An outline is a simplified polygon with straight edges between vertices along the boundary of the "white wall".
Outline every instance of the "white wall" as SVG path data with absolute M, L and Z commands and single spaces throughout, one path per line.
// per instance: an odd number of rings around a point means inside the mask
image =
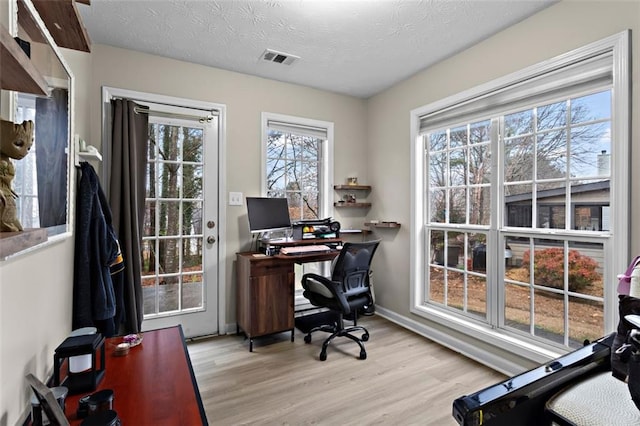
M 244 206 L 227 206 L 226 199 L 229 191 L 242 192 L 245 197 L 260 195 L 261 149 L 261 112 L 268 112 L 292 115 L 331 122 L 335 124 L 334 143 L 335 163 L 334 168 L 335 180 L 343 182 L 349 172 L 354 171 L 366 182 L 367 177 L 366 152 L 366 101 L 351 97 L 198 65 L 106 46 L 94 46 L 92 51 L 93 65 L 93 75 L 91 91 L 91 138 L 86 140 L 99 146 L 101 113 L 100 92 L 102 86 L 107 86 L 223 104 L 227 106 L 226 171 L 227 192 L 220 201 L 227 214 L 226 240 L 219 243 L 226 245 L 226 289 L 227 299 L 226 312 L 227 324 L 235 324 L 235 252 L 249 249 L 250 238 Z
M 500 77 L 627 29 L 632 29 L 633 87 L 632 103 L 640 106 L 640 38 L 640 2 L 594 1 L 563 1 L 440 63 L 400 83 L 369 100 L 367 117 L 369 138 L 368 161 L 372 184 L 376 189 L 373 193 L 372 216 L 400 221 L 404 226 L 397 235 L 386 232 L 388 240 L 377 253 L 374 262 L 376 303 L 394 313 L 442 332 L 449 333 L 436 325 L 410 313 L 409 256 L 409 234 L 410 208 L 410 133 L 409 119 L 411 110 Z M 640 252 L 640 224 L 636 222 L 632 226 L 632 253 Z M 632 130 L 635 149 L 640 129 L 640 121 L 636 112 L 633 116 Z M 632 192 L 637 195 L 640 170 L 632 167 Z M 640 213 L 640 196 L 632 195 L 632 212 Z M 640 164 L 640 150 L 633 149 L 633 164 Z M 476 345 L 482 346 L 482 342 L 469 342 Z

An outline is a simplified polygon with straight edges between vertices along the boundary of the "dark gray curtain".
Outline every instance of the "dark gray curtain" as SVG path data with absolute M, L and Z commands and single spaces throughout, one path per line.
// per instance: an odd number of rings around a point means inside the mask
M 67 156 L 66 149 L 68 145 L 68 90 L 58 88 L 53 90 L 51 96 L 47 98 L 36 97 L 36 117 L 35 136 L 36 160 L 40 225 L 43 228 L 67 224 Z
M 134 107 L 145 108 L 131 101 L 123 99 L 115 99 L 111 101 L 112 119 L 112 138 L 111 143 L 109 201 L 113 215 L 113 226 L 118 236 L 124 260 L 125 268 L 121 283 L 114 283 L 116 294 L 122 291 L 121 300 L 123 305 L 121 310 L 116 309 L 116 330 L 121 334 L 137 333 L 141 331 L 143 316 L 143 298 L 141 282 L 141 248 L 145 202 L 145 193 L 146 159 L 148 140 L 148 114 L 134 113 Z

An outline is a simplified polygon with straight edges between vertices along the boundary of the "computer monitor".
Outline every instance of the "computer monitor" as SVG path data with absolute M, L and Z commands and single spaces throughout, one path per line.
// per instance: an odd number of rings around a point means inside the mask
M 250 233 L 262 233 L 290 228 L 291 226 L 287 198 L 250 197 L 246 197 L 249 225 Z

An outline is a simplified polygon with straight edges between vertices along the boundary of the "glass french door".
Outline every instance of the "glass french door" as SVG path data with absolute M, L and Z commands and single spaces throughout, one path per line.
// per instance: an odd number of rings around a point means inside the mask
M 218 289 L 217 259 L 218 163 L 218 117 L 198 121 L 171 117 L 164 113 L 158 116 L 149 114 L 146 197 L 142 249 L 142 281 L 144 305 L 143 329 L 154 329 L 181 324 L 186 337 L 218 333 L 217 299 Z

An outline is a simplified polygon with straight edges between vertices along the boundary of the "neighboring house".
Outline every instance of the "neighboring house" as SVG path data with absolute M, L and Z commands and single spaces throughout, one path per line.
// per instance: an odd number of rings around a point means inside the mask
M 600 181 L 571 186 L 571 197 L 572 203 L 570 207 L 571 229 L 582 230 L 609 231 L 609 203 L 610 179 Z M 536 226 L 540 228 L 555 228 L 564 229 L 566 217 L 565 206 L 565 187 L 538 191 L 537 196 L 538 201 Z M 505 200 L 507 220 L 507 226 L 520 227 L 531 227 L 532 221 L 532 193 L 525 193 L 516 195 L 506 196 Z

